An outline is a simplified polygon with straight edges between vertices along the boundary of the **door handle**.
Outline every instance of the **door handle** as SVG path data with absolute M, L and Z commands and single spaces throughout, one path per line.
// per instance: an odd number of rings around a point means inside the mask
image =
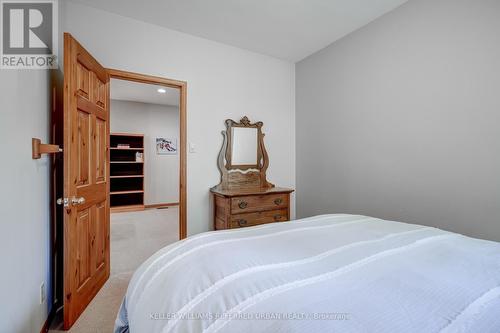
M 81 205 L 85 203 L 85 198 L 83 197 L 77 197 L 79 198 L 73 197 L 71 200 L 71 201 L 74 206 Z
M 67 198 L 58 198 L 56 202 L 59 205 L 63 205 L 64 208 L 69 207 L 69 199 Z
M 56 202 L 58 205 L 62 205 L 66 208 L 69 207 L 70 203 L 75 206 L 84 204 L 85 202 L 85 198 L 83 197 L 78 197 L 80 198 L 74 197 L 72 197 L 70 201 L 68 198 L 58 198 Z

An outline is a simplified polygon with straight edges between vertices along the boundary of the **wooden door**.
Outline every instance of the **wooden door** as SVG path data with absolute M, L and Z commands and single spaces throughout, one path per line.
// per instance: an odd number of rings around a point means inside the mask
M 64 218 L 64 312 L 64 329 L 70 328 L 110 276 L 110 259 L 109 188 L 109 74 L 70 34 L 64 34 L 64 196 L 66 200 Z

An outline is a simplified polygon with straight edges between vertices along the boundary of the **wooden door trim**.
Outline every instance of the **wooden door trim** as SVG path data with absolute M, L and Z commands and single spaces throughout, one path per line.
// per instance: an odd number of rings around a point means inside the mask
M 143 74 L 108 68 L 107 71 L 110 77 L 111 78 L 148 84 L 160 85 L 179 89 L 180 93 L 180 108 L 179 106 L 180 118 L 180 143 L 179 147 L 180 155 L 179 208 L 179 239 L 183 239 L 187 237 L 187 163 L 187 82 Z

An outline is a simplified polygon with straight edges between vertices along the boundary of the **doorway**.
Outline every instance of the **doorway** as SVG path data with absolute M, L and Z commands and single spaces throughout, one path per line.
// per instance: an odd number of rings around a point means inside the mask
M 179 224 L 178 229 L 179 235 L 179 239 L 183 239 L 187 237 L 187 201 L 186 178 L 187 138 L 186 132 L 187 128 L 186 106 L 187 98 L 187 86 L 185 82 L 113 69 L 107 69 L 111 80 L 111 90 L 113 94 L 113 85 L 121 85 L 124 92 L 128 87 L 134 89 L 132 84 L 137 84 L 136 91 L 141 90 L 143 101 L 150 101 L 152 105 L 160 103 L 178 108 L 178 137 L 172 136 L 166 137 L 156 136 L 150 139 L 155 139 L 155 146 L 156 154 L 161 154 L 156 145 L 156 140 L 174 139 L 178 156 L 178 191 L 177 202 L 169 200 L 163 200 L 156 198 L 148 198 L 146 191 L 144 194 L 144 208 L 163 208 L 171 206 L 178 206 L 179 214 Z M 111 128 L 113 131 L 113 114 L 112 112 L 111 121 Z M 151 141 L 144 143 L 151 148 Z M 139 96 L 135 98 L 139 102 L 142 98 Z M 146 175 L 145 187 L 148 184 Z M 155 180 L 151 178 L 151 185 Z M 111 203 L 113 203 L 113 197 L 111 197 Z M 150 156 L 153 151 L 149 150 Z M 148 153 L 146 148 L 144 154 Z M 159 140 L 158 144 L 163 143 Z M 110 106 L 113 107 L 113 101 Z M 122 96 L 122 100 L 126 98 Z
M 130 276 L 146 259 L 165 246 L 179 240 L 180 234 L 179 222 L 180 174 L 179 142 L 180 126 L 180 89 L 166 86 L 112 78 L 110 82 L 110 170 L 110 281 L 114 281 L 119 274 L 123 279 Z

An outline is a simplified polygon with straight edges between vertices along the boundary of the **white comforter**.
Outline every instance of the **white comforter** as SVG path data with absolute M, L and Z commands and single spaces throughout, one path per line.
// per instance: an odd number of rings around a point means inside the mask
M 115 332 L 149 333 L 158 332 L 239 332 L 482 332 L 500 332 L 500 244 L 474 239 L 432 228 L 353 215 L 325 215 L 296 221 L 228 231 L 211 232 L 197 235 L 164 248 L 145 262 L 133 276 L 116 322 Z

